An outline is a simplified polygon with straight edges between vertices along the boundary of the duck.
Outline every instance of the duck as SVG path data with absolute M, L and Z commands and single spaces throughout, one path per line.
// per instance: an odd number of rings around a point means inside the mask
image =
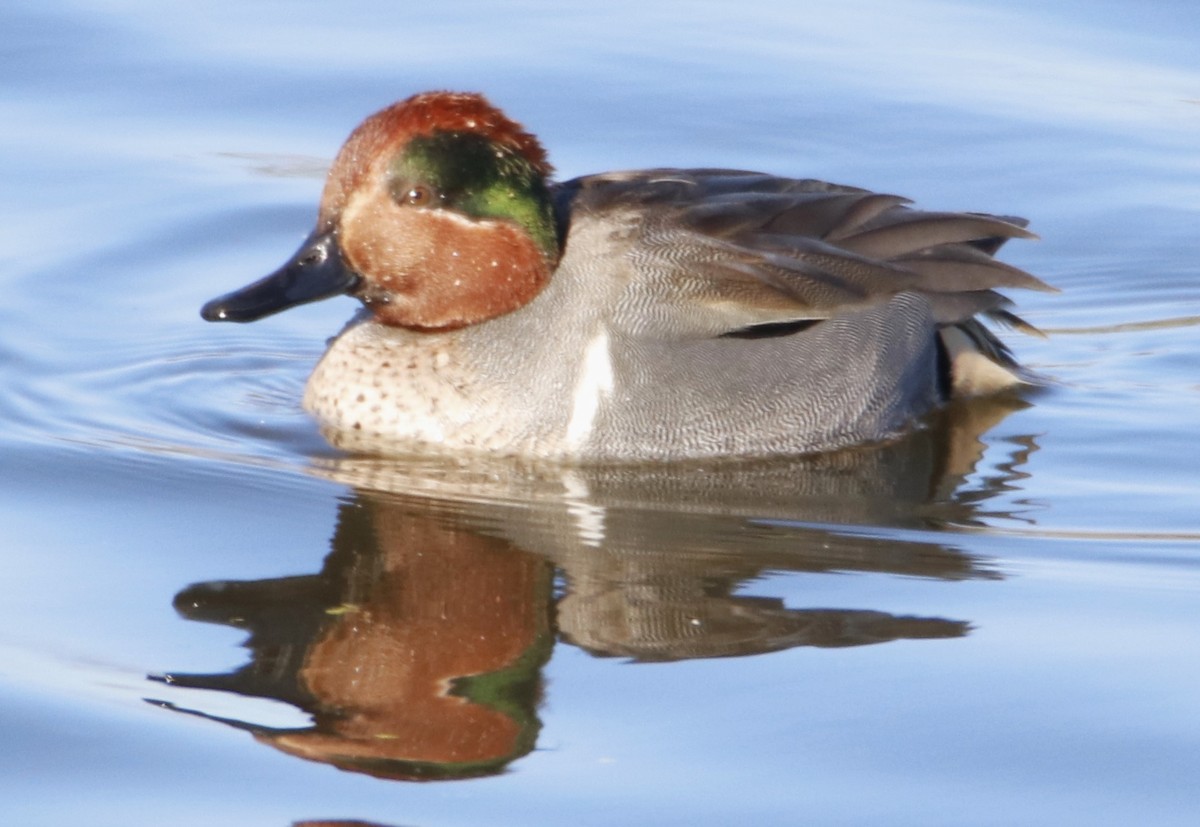
M 413 95 L 368 117 L 350 135 L 330 166 L 313 231 L 280 270 L 203 305 L 204 320 L 250 322 L 295 306 L 345 294 L 363 305 L 320 358 L 306 384 L 302 402 L 332 446 L 351 453 L 391 456 L 419 453 L 499 455 L 566 463 L 659 462 L 816 454 L 899 438 L 954 398 L 1001 393 L 1034 381 L 986 322 L 1037 333 L 1014 312 L 1000 289 L 1054 290 L 1038 278 L 993 256 L 1006 240 L 1035 238 L 1022 218 L 971 212 L 923 211 L 905 197 L 819 181 L 742 170 L 661 168 L 593 174 L 558 182 L 539 139 L 479 94 L 439 91 Z

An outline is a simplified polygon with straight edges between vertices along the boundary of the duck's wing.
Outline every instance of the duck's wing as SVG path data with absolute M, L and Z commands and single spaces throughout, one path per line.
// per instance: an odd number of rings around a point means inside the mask
M 621 300 L 627 311 L 617 316 L 638 334 L 671 338 L 751 334 L 756 330 L 818 322 L 851 308 L 877 303 L 906 290 L 925 295 L 939 325 L 962 324 L 980 313 L 1020 327 L 1025 324 L 1006 310 L 1008 303 L 997 288 L 1053 289 L 1032 275 L 994 259 L 991 254 L 1008 238 L 1033 238 L 1022 219 L 974 213 L 930 212 L 913 209 L 906 198 L 812 180 L 789 179 L 743 171 L 662 169 L 591 176 L 556 185 L 562 215 L 589 215 L 610 222 L 628 237 L 629 281 Z

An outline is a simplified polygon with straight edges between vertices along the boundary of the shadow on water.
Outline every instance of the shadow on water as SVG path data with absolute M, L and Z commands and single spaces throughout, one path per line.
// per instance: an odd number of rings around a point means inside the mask
M 384 778 L 417 780 L 466 778 L 497 773 L 536 746 L 543 670 L 557 641 L 597 655 L 652 662 L 752 655 L 798 647 L 851 647 L 901 640 L 954 638 L 969 634 L 969 619 L 895 615 L 863 606 L 792 606 L 755 590 L 765 573 L 871 572 L 948 580 L 999 577 L 981 561 L 948 545 L 896 531 L 977 523 L 983 503 L 1018 477 L 1022 454 L 982 481 L 970 477 L 982 454 L 981 434 L 1021 403 L 1013 399 L 951 408 L 933 426 L 890 445 L 820 457 L 767 462 L 646 468 L 517 468 L 510 464 L 347 458 L 323 462 L 316 472 L 352 486 L 354 494 L 341 504 L 331 551 L 317 574 L 253 581 L 216 581 L 192 585 L 176 595 L 175 606 L 184 618 L 246 629 L 251 661 L 232 673 L 156 675 L 163 684 L 282 701 L 308 713 L 309 726 L 280 728 L 204 713 L 161 698 L 154 703 L 235 726 L 285 753 Z

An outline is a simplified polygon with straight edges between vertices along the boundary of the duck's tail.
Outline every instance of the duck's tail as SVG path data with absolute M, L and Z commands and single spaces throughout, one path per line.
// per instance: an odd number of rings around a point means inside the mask
M 1018 364 L 1007 347 L 977 319 L 972 318 L 939 329 L 941 344 L 946 361 L 948 390 L 951 397 L 968 397 L 994 394 L 1022 385 L 1038 384 L 1035 376 Z M 1040 332 L 1011 314 L 1005 314 L 1010 317 L 1002 320 L 1012 325 L 1036 333 Z

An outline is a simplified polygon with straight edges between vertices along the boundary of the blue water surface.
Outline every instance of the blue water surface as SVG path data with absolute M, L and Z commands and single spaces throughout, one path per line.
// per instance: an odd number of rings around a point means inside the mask
M 1191 3 L 774 2 L 436 3 L 21 1 L 0 7 L 0 280 L 0 504 L 6 551 L 0 606 L 0 823 L 21 825 L 256 824 L 1192 824 L 1200 807 L 1200 417 L 1200 50 L 1200 14 Z M 654 165 L 726 166 L 821 178 L 910 196 L 922 207 L 1027 216 L 1042 240 L 1009 244 L 1002 255 L 1063 291 L 1013 297 L 1045 340 L 1004 331 L 1005 341 L 1048 382 L 1016 403 L 966 406 L 901 444 L 844 458 L 700 470 L 554 475 L 483 463 L 377 462 L 338 455 L 298 406 L 306 374 L 356 305 L 340 298 L 243 327 L 205 325 L 197 315 L 203 301 L 274 269 L 310 230 L 325 168 L 350 129 L 369 113 L 412 92 L 438 88 L 480 90 L 542 138 L 561 176 Z

